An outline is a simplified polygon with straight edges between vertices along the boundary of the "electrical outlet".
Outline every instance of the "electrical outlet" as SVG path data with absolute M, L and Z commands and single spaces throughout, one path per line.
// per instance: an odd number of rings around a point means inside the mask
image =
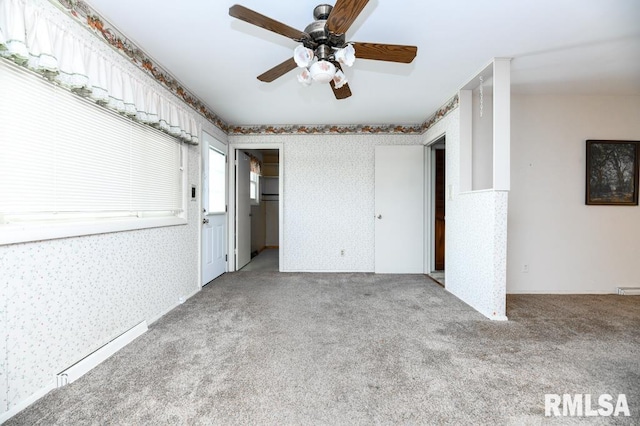
M 340 254 L 343 258 L 345 255 L 345 249 L 341 249 L 340 252 Z
M 522 267 L 522 273 L 528 273 L 529 271 L 529 265 L 527 264 L 523 264 Z

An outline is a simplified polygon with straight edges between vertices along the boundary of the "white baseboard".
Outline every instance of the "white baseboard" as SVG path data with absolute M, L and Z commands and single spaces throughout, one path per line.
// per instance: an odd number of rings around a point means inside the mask
M 618 287 L 617 290 L 617 294 L 620 295 L 640 295 L 640 287 Z
M 500 316 L 493 316 L 489 317 L 490 320 L 495 321 L 508 321 L 508 317 L 504 315 Z
M 143 321 L 129 330 L 114 339 L 60 373 L 56 375 L 56 380 L 49 383 L 48 385 L 20 401 L 5 412 L 0 414 L 0 424 L 5 422 L 53 390 L 73 382 L 104 361 L 148 330 L 146 321 Z
M 146 321 L 144 321 L 122 334 L 76 363 L 58 374 L 57 375 L 57 387 L 61 387 L 73 382 L 107 359 L 121 349 L 146 332 L 148 329 Z
M 2 424 L 44 396 L 56 388 L 56 382 L 52 381 L 45 387 L 39 390 L 28 397 L 22 400 L 13 406 L 7 411 L 3 413 L 0 413 L 0 425 Z
M 581 292 L 565 290 L 561 291 L 534 290 L 533 290 L 507 290 L 507 295 L 607 295 L 616 294 L 615 292 L 605 291 L 595 291 Z
M 148 325 L 156 321 L 182 303 L 179 301 L 167 309 L 153 318 L 149 321 L 144 321 L 117 337 L 80 361 L 63 371 L 56 376 L 56 380 L 51 382 L 41 389 L 12 406 L 9 410 L 0 414 L 0 425 L 2 424 L 53 390 L 57 388 L 73 382 L 104 361 L 148 330 Z M 183 299 L 186 300 L 192 297 L 202 289 L 199 287 Z

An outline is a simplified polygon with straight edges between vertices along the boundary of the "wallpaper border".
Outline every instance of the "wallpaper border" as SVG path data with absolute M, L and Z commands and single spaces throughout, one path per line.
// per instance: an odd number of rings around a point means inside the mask
M 326 134 L 423 134 L 437 122 L 458 106 L 458 98 L 457 94 L 443 105 L 440 109 L 426 119 L 422 124 L 388 125 L 361 124 L 355 125 L 269 125 L 235 126 L 225 122 L 202 101 L 195 95 L 189 91 L 165 69 L 152 59 L 141 49 L 128 39 L 90 6 L 82 0 L 49 0 L 91 31 L 100 37 L 107 44 L 119 52 L 203 116 L 210 122 L 228 135 L 298 134 L 307 134 L 311 135 Z

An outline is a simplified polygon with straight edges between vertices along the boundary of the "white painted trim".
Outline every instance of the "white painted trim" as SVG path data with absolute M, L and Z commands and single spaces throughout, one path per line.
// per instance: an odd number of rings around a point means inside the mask
M 461 192 L 458 194 L 462 196 L 465 195 L 470 195 L 482 193 L 491 193 L 510 192 L 507 190 L 487 189 L 481 189 L 483 190 L 478 190 Z
M 279 206 L 279 272 L 295 272 L 284 269 L 284 257 L 282 248 L 287 246 L 284 237 L 284 184 L 285 152 L 283 143 L 236 143 L 230 142 L 229 149 L 228 155 L 230 159 L 228 165 L 228 176 L 235 176 L 235 156 L 237 150 L 246 150 L 277 149 L 279 153 L 279 198 L 278 202 Z M 229 208 L 228 217 L 228 250 L 230 259 L 233 255 L 233 260 L 229 259 L 228 268 L 229 272 L 236 271 L 235 240 L 235 212 L 236 208 L 235 185 L 235 179 L 228 179 Z
M 617 294 L 619 295 L 636 296 L 640 295 L 640 287 L 617 287 Z
M 508 191 L 510 188 L 510 136 L 511 132 L 510 127 L 511 122 L 510 113 L 510 90 L 511 86 L 510 67 L 510 59 L 506 58 L 494 58 L 493 67 L 494 94 L 493 107 L 493 189 Z
M 473 175 L 472 171 L 473 157 L 472 153 L 473 151 L 473 118 L 473 90 L 459 90 L 459 123 L 460 133 L 459 137 L 460 175 L 460 186 L 459 191 L 466 192 L 471 190 L 473 186 Z
M 297 269 L 291 269 L 289 270 L 281 270 L 281 272 L 296 273 L 302 273 L 325 274 L 352 273 L 373 274 L 381 274 L 371 270 L 352 270 L 354 269 L 346 270 L 319 270 Z M 408 274 L 409 275 L 418 275 L 418 273 Z
M 543 290 L 539 291 L 518 290 L 514 291 L 507 291 L 507 295 L 617 295 L 616 291 L 607 292 L 605 291 L 580 292 L 570 291 L 547 291 Z
M 11 418 L 19 413 L 38 400 L 43 397 L 50 392 L 56 389 L 56 382 L 52 381 L 44 387 L 27 397 L 28 398 L 23 399 L 13 406 L 7 411 L 0 414 L 0 425 L 7 421 Z
M 81 360 L 61 372 L 57 374 L 57 387 L 61 387 L 74 382 L 92 369 L 100 364 L 127 345 L 146 332 L 148 328 L 146 321 L 143 321 L 90 354 Z
M 34 241 L 57 239 L 71 237 L 129 231 L 142 229 L 181 225 L 189 223 L 185 217 L 172 217 L 148 218 L 122 218 L 88 219 L 84 221 L 80 221 L 57 223 L 30 223 L 1 225 L 0 240 L 0 245 Z
M 431 145 L 425 145 L 424 150 L 424 209 L 425 215 L 424 219 L 426 223 L 424 227 L 424 251 L 423 270 L 424 274 L 430 274 L 433 269 L 433 263 L 432 259 L 433 251 L 432 249 L 434 237 L 434 217 L 435 205 L 433 191 L 433 187 L 435 180 L 435 169 L 434 165 L 436 156 L 432 155 L 433 149 Z
M 425 150 L 425 203 L 424 210 L 426 214 L 424 219 L 429 221 L 428 226 L 425 226 L 424 269 L 424 273 L 428 275 L 435 269 L 435 259 L 434 255 L 435 237 L 435 195 L 433 190 L 435 185 L 435 155 L 433 155 L 433 149 L 437 142 L 444 138 L 445 140 L 445 151 L 446 149 L 446 132 L 442 132 L 428 141 L 424 142 Z M 447 184 L 445 175 L 445 189 Z

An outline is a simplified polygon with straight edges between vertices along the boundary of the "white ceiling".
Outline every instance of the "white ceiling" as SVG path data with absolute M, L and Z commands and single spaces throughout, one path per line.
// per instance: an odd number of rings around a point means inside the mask
M 410 65 L 360 59 L 346 71 L 353 97 L 336 101 L 329 86 L 317 84 L 302 88 L 293 71 L 271 83 L 259 82 L 256 77 L 291 56 L 296 42 L 230 17 L 227 10 L 236 0 L 88 0 L 87 3 L 197 96 L 221 118 L 232 125 L 349 124 L 421 124 L 494 57 L 512 57 L 512 92 L 518 93 L 565 94 L 640 94 L 640 0 L 393 0 L 371 0 L 347 34 L 347 40 L 412 45 L 418 46 L 417 58 Z M 312 11 L 320 0 L 237 0 L 242 5 L 302 31 L 313 20 Z

